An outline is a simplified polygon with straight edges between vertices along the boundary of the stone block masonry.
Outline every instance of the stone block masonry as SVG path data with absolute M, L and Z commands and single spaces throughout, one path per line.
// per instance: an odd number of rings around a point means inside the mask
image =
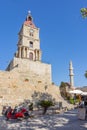
M 12 70 L 14 71 L 18 71 L 20 73 L 20 77 L 23 79 L 24 77 L 29 79 L 29 82 L 32 82 L 33 80 L 33 82 L 32 86 L 34 84 L 35 86 L 36 82 L 40 82 L 44 84 L 50 84 L 52 83 L 51 70 L 51 66 L 50 64 L 46 64 L 39 61 L 32 61 L 28 59 L 16 58 L 15 56 L 14 58 L 11 62 L 11 64 L 10 64 L 8 69 L 6 70 L 10 70 L 10 68 L 12 72 Z

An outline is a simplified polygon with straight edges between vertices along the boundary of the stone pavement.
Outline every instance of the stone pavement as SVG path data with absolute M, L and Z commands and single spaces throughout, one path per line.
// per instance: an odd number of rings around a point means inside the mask
M 60 114 L 47 115 L 35 117 L 31 119 L 21 121 L 13 120 L 6 121 L 3 117 L 0 117 L 0 130 L 87 130 L 87 120 L 79 120 L 77 116 L 77 110 L 73 110 Z

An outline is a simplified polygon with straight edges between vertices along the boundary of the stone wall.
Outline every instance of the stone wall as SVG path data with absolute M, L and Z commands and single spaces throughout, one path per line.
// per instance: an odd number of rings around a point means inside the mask
M 60 94 L 59 87 L 55 85 L 50 84 L 45 87 L 46 84 L 45 84 L 41 82 L 39 82 L 35 84 L 31 83 L 26 77 L 28 76 L 27 73 L 23 72 L 18 72 L 17 69 L 13 69 L 12 71 L 0 71 L 0 114 L 3 106 L 4 105 L 10 105 L 14 107 L 16 105 L 17 105 L 22 102 L 26 99 L 32 100 L 32 94 L 34 94 L 34 92 L 48 93 L 49 94 L 54 98 L 55 98 L 57 102 L 60 101 L 64 102 L 63 103 L 63 106 L 67 106 L 69 107 L 66 101 L 64 101 Z
M 15 56 L 12 62 L 11 60 L 11 63 L 7 70 L 12 70 L 10 71 L 14 70 L 20 73 L 21 76 L 19 77 L 24 78 L 25 76 L 25 80 L 27 78 L 30 82 L 32 86 L 34 84 L 35 85 L 39 82 L 46 84 L 50 84 L 52 83 L 51 70 L 51 66 L 50 64 L 46 64 L 39 61 L 30 61 L 29 59 L 15 58 Z
M 36 91 L 45 92 L 45 84 L 44 84 L 40 82 L 37 83 L 39 84 L 35 84 L 31 83 L 28 79 L 27 81 L 27 75 L 28 77 L 27 73 L 23 72 L 17 72 L 16 68 L 15 70 L 9 71 L 0 71 L 0 107 L 2 107 L 4 105 L 10 105 L 15 106 L 16 104 L 20 104 L 19 103 L 24 101 L 24 99 L 28 99 L 32 100 L 32 94 Z

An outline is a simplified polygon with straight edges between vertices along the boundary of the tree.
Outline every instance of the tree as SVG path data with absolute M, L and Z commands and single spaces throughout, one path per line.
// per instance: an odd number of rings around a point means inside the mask
M 87 72 L 86 70 L 84 75 L 87 79 Z
M 46 114 L 46 112 L 49 107 L 54 105 L 53 101 L 51 100 L 43 100 L 39 101 L 38 105 L 40 105 L 43 109 L 43 114 Z
M 80 10 L 83 18 L 86 18 L 87 16 L 87 8 L 81 8 L 81 10 Z
M 80 10 L 83 18 L 86 18 L 87 16 L 87 8 L 81 8 L 81 10 Z M 86 70 L 84 75 L 87 79 L 87 72 Z
M 32 94 L 32 98 L 38 108 L 39 108 L 40 105 L 43 109 L 43 114 L 45 114 L 48 108 L 51 106 L 55 105 L 55 98 L 51 97 L 53 96 L 48 93 L 36 92 L 36 91 Z
M 65 82 L 61 82 L 60 87 L 60 92 L 62 97 L 66 97 L 66 86 L 67 86 Z

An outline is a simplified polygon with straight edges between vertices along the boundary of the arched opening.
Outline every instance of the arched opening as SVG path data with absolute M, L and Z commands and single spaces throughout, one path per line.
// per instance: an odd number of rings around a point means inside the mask
M 31 40 L 29 43 L 29 47 L 32 48 L 33 48 L 33 42 Z
M 27 58 L 27 48 L 25 48 L 25 58 Z
M 33 60 L 33 53 L 31 51 L 29 54 L 29 59 L 32 60 Z
M 23 58 L 23 48 L 21 48 L 21 58 Z

